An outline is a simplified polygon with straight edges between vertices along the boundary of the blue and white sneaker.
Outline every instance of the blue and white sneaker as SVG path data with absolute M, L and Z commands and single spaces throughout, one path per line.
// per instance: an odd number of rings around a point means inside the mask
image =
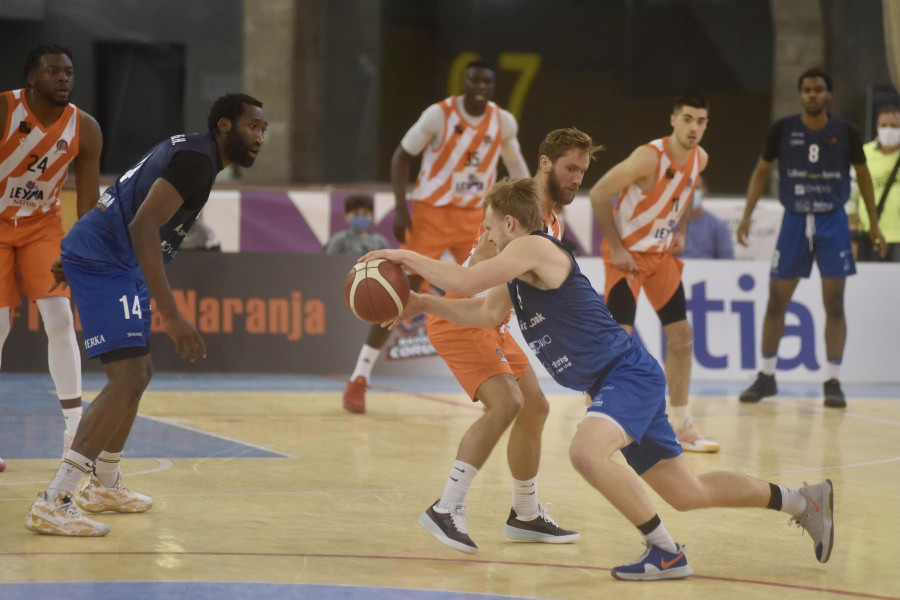
M 610 571 L 613 577 L 620 580 L 637 581 L 648 581 L 684 578 L 690 576 L 693 572 L 686 559 L 683 546 L 676 544 L 677 552 L 673 553 L 651 544 L 647 544 L 647 549 L 635 562 L 625 565 L 615 567 Z

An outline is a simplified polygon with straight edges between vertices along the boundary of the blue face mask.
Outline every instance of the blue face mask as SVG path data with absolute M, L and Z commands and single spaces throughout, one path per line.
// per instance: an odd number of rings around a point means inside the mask
M 351 218 L 349 222 L 350 226 L 357 232 L 362 232 L 367 231 L 372 224 L 372 219 L 366 215 L 358 215 Z

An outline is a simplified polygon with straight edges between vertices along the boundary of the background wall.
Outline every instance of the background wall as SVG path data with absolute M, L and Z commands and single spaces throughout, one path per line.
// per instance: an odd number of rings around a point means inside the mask
M 139 135 L 155 141 L 180 130 L 202 129 L 211 100 L 237 88 L 259 96 L 268 106 L 271 151 L 262 153 L 253 170 L 231 174 L 256 183 L 386 183 L 390 156 L 406 129 L 426 106 L 459 88 L 460 65 L 477 55 L 498 66 L 497 101 L 518 114 L 524 155 L 534 170 L 538 143 L 549 129 L 575 125 L 608 147 L 586 179 L 587 186 L 637 145 L 668 132 L 671 99 L 682 90 L 699 90 L 711 99 L 711 122 L 704 144 L 712 158 L 706 177 L 714 193 L 742 195 L 770 120 L 797 109 L 796 76 L 809 65 L 825 66 L 835 77 L 834 109 L 866 132 L 873 89 L 889 85 L 881 0 L 607 0 L 603 2 L 522 0 L 190 0 L 188 11 L 180 0 L 2 0 L 0 8 L 0 87 L 19 87 L 19 75 L 28 49 L 41 42 L 66 44 L 74 53 L 78 76 L 73 101 L 96 116 L 105 103 L 130 122 L 102 124 L 106 138 L 104 165 L 114 175 L 120 161 L 129 164 L 146 148 Z M 119 88 L 111 89 L 97 72 L 113 42 L 154 49 L 156 53 L 118 56 Z M 183 89 L 159 83 L 179 60 L 183 68 Z
M 224 299 L 249 295 L 227 310 L 252 310 L 250 338 L 221 337 L 227 369 L 242 369 L 256 344 L 270 340 L 262 355 L 278 357 L 265 363 L 287 369 L 318 368 L 327 351 L 299 361 L 283 330 L 299 321 L 272 320 L 269 306 L 312 311 L 303 344 L 316 339 L 316 301 L 333 308 L 341 303 L 338 292 L 310 287 L 327 261 L 269 252 L 317 252 L 323 240 L 340 226 L 342 189 L 378 191 L 376 215 L 390 240 L 389 159 L 402 135 L 427 105 L 459 90 L 464 63 L 477 56 L 497 65 L 497 101 L 519 117 L 522 147 L 530 168 L 536 168 L 538 143 L 549 129 L 577 125 L 607 147 L 586 175 L 585 188 L 639 144 L 668 133 L 671 99 L 682 90 L 701 91 L 711 102 L 711 122 L 703 143 L 712 157 L 705 176 L 716 200 L 709 205 L 732 223 L 768 126 L 774 118 L 799 110 L 795 78 L 808 66 L 826 67 L 835 78 L 833 109 L 870 134 L 874 105 L 894 96 L 885 55 L 885 24 L 880 0 L 555 0 L 189 0 L 0 0 L 0 88 L 21 87 L 21 70 L 28 51 L 39 43 L 59 43 L 73 50 L 77 74 L 73 101 L 99 119 L 106 140 L 102 162 L 108 179 L 136 160 L 151 144 L 175 132 L 203 130 L 209 105 L 223 93 L 241 90 L 263 99 L 270 123 L 267 147 L 252 170 L 229 169 L 221 179 L 239 180 L 214 195 L 210 215 L 236 255 L 184 258 L 172 264 L 172 277 L 208 295 L 210 310 L 226 310 Z M 45 349 L 35 310 L 21 308 L 3 358 L 4 369 L 46 369 Z M 358 344 L 353 334 L 360 326 L 343 314 L 327 331 L 340 333 L 328 350 L 333 371 L 349 367 Z M 570 210 L 570 231 L 587 256 L 597 248 L 597 229 L 583 196 Z M 848 289 L 887 286 L 880 297 L 897 298 L 897 272 L 889 267 L 853 280 Z M 870 324 L 858 330 L 854 320 L 852 336 L 882 335 L 893 330 Z M 774 211 L 757 210 L 760 231 L 773 231 Z M 739 307 L 747 292 L 739 286 L 722 301 Z M 879 315 L 858 297 L 848 311 Z M 261 276 L 258 293 L 242 284 L 248 275 Z M 727 343 L 754 344 L 743 330 Z M 764 279 L 764 262 L 753 270 L 754 282 Z M 869 372 L 850 367 L 849 380 Z M 343 267 L 329 271 L 340 280 Z M 753 250 L 747 258 L 766 256 Z M 244 219 L 246 213 L 267 218 Z

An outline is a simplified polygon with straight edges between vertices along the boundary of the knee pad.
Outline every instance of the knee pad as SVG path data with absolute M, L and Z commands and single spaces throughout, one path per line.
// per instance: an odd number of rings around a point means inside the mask
M 58 335 L 65 335 L 74 330 L 74 320 L 69 299 L 65 297 L 51 297 L 38 299 L 36 303 L 40 312 L 43 322 L 44 328 L 48 338 Z

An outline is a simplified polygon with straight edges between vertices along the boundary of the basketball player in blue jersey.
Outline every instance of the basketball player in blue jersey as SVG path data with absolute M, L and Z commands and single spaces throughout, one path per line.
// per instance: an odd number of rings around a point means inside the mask
M 107 525 L 84 516 L 77 508 L 94 513 L 109 511 L 125 513 L 145 512 L 153 505 L 150 497 L 128 490 L 122 483 L 118 464 L 152 371 L 149 343 L 151 319 L 149 298 L 154 297 L 167 334 L 171 337 L 179 354 L 190 361 L 205 357 L 205 345 L 194 325 L 179 313 L 164 270 L 164 263 L 175 257 L 181 241 L 205 205 L 218 172 L 231 163 L 251 167 L 263 143 L 267 124 L 261 102 L 245 94 L 230 94 L 217 99 L 209 113 L 207 132 L 174 136 L 159 143 L 103 193 L 96 205 L 74 225 L 62 242 L 62 255 L 54 265 L 55 280 L 69 285 L 81 318 L 86 348 L 90 357 L 100 359 L 108 379 L 105 387 L 85 411 L 71 447 L 51 484 L 30 507 L 25 527 L 39 533 L 69 536 L 102 536 L 110 532 Z
M 541 212 L 533 179 L 495 183 L 485 198 L 484 228 L 500 254 L 468 268 L 427 258 L 406 250 L 379 250 L 360 259 L 386 258 L 410 268 L 441 288 L 467 297 L 488 288 L 486 296 L 458 299 L 413 294 L 403 312 L 390 326 L 420 310 L 474 328 L 496 326 L 513 307 L 524 338 L 555 381 L 573 390 L 587 392 L 593 400 L 570 446 L 570 458 L 577 471 L 642 533 L 647 550 L 636 561 L 611 569 L 614 578 L 629 580 L 683 579 L 692 573 L 682 546 L 675 542 L 661 522 L 638 479 L 611 457 L 619 449 L 632 469 L 667 502 L 678 510 L 715 507 L 756 507 L 786 511 L 813 537 L 815 554 L 820 563 L 829 560 L 833 539 L 833 488 L 830 480 L 797 489 L 771 484 L 738 473 L 718 472 L 696 475 L 690 467 L 666 415 L 665 376 L 657 361 L 617 324 L 567 249 L 557 240 L 543 233 Z
M 769 128 L 763 152 L 750 179 L 743 218 L 737 230 L 737 239 L 740 244 L 747 245 L 752 213 L 769 180 L 772 162 L 779 160 L 779 198 L 785 210 L 770 273 L 769 296 L 763 325 L 761 369 L 755 382 L 739 396 L 741 402 L 752 403 L 777 393 L 775 374 L 778 346 L 785 329 L 785 314 L 800 278 L 809 278 L 814 258 L 820 271 L 825 312 L 826 381 L 823 385 L 825 407 L 844 408 L 847 402 L 838 380 L 847 332 L 844 310 L 845 278 L 856 273 L 851 244 L 848 219 L 843 207 L 850 195 L 850 164 L 856 169 L 860 192 L 872 223 L 877 221 L 873 184 L 859 133 L 851 124 L 828 113 L 832 87 L 830 75 L 818 69 L 809 69 L 797 79 L 803 113 L 779 120 Z M 869 232 L 875 248 L 883 255 L 886 249 L 883 236 L 877 226 Z

